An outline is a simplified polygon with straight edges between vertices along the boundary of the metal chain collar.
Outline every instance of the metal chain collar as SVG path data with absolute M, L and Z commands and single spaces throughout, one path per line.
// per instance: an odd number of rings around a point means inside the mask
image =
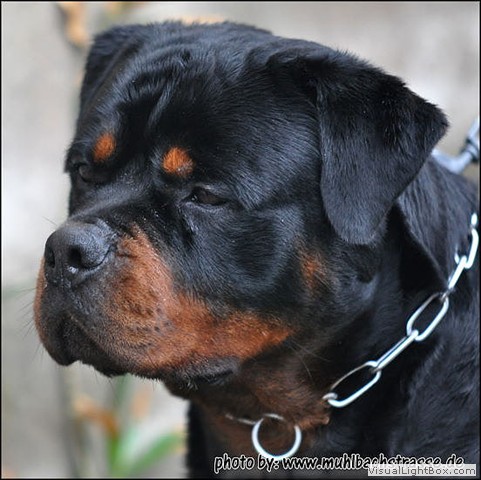
M 328 393 L 322 397 L 333 407 L 340 408 L 347 406 L 361 396 L 377 383 L 381 377 L 383 369 L 389 364 L 414 342 L 422 342 L 429 336 L 447 313 L 449 306 L 449 296 L 453 291 L 462 273 L 473 266 L 479 243 L 479 236 L 476 228 L 478 221 L 478 216 L 474 213 L 471 217 L 470 233 L 471 243 L 468 254 L 460 256 L 456 251 L 455 258 L 456 267 L 449 278 L 447 287 L 445 291 L 432 294 L 425 300 L 409 318 L 406 324 L 406 335 L 380 357 L 376 360 L 370 360 L 355 368 L 332 384 Z M 335 390 L 347 379 L 366 369 L 370 371 L 372 377 L 359 388 L 345 398 L 340 399 Z M 415 327 L 416 320 L 434 302 L 439 303 L 438 312 L 428 326 L 422 332 Z
M 460 256 L 456 252 L 455 257 L 456 267 L 449 278 L 446 291 L 431 294 L 409 318 L 406 324 L 406 335 L 380 357 L 376 360 L 368 361 L 350 371 L 331 385 L 330 391 L 322 397 L 333 407 L 340 408 L 347 406 L 365 393 L 378 382 L 382 374 L 382 370 L 414 342 L 422 342 L 429 336 L 447 313 L 449 306 L 449 296 L 453 291 L 462 273 L 473 266 L 479 244 L 479 236 L 476 230 L 478 218 L 474 213 L 471 217 L 470 233 L 471 243 L 468 254 Z M 236 417 L 229 414 L 224 415 L 229 419 L 252 427 L 251 438 L 254 447 L 258 453 L 264 457 L 278 461 L 294 455 L 302 442 L 302 432 L 298 425 L 293 425 L 295 436 L 294 443 L 288 451 L 279 455 L 275 455 L 268 452 L 261 445 L 258 437 L 261 424 L 266 417 L 285 423 L 289 423 L 282 416 L 272 413 L 265 413 L 259 421 Z M 344 399 L 340 399 L 335 390 L 347 379 L 365 369 L 369 369 L 373 377 Z M 416 321 L 425 310 L 434 302 L 439 302 L 439 310 L 428 326 L 422 332 L 414 326 Z

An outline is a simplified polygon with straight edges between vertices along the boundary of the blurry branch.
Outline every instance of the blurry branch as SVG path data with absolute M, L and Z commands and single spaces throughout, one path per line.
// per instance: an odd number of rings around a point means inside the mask
M 105 29 L 118 22 L 122 22 L 129 10 L 150 3 L 141 1 L 124 1 L 96 2 L 94 3 L 102 5 L 96 10 L 99 14 L 92 23 L 92 16 L 88 13 L 92 7 L 93 2 L 65 1 L 60 1 L 56 3 L 62 15 L 64 34 L 69 43 L 80 50 L 86 50 L 91 39 L 90 32 Z M 184 15 L 176 19 L 188 24 L 195 23 L 216 23 L 224 20 L 222 16 L 212 15 L 196 16 Z
M 77 48 L 83 49 L 87 47 L 89 40 L 89 36 L 86 27 L 86 2 L 70 1 L 62 1 L 57 3 L 63 15 L 65 35 L 68 41 Z
M 59 383 L 60 401 L 62 412 L 63 427 L 65 447 L 71 478 L 84 478 L 89 476 L 90 470 L 89 462 L 88 439 L 85 423 L 78 420 L 72 407 L 79 388 L 78 387 L 79 382 L 74 370 L 70 369 L 59 368 Z
M 93 2 L 71 1 L 60 1 L 56 3 L 62 15 L 65 36 L 69 43 L 81 50 L 85 50 L 88 46 L 90 39 L 89 31 L 93 30 L 89 20 L 88 9 L 92 7 Z M 105 28 L 120 20 L 123 15 L 130 9 L 141 5 L 146 2 L 127 2 L 115 1 L 113 2 L 94 2 L 101 4 L 99 23 Z

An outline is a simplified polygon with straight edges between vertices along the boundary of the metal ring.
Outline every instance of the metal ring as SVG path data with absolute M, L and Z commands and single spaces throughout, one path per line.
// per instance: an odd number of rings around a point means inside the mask
M 274 455 L 266 451 L 261 445 L 258 436 L 260 427 L 265 418 L 271 418 L 287 423 L 287 422 L 282 416 L 272 413 L 264 414 L 263 416 L 253 427 L 251 436 L 253 445 L 257 452 L 264 457 L 270 459 L 277 461 L 290 457 L 296 453 L 300 446 L 302 441 L 302 431 L 298 425 L 294 425 L 295 437 L 294 442 L 291 448 L 286 452 L 282 454 L 278 455 Z

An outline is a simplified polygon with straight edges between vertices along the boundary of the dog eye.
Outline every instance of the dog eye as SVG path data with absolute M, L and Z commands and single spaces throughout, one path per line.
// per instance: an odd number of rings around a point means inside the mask
M 220 205 L 226 203 L 226 199 L 222 198 L 203 188 L 197 187 L 192 193 L 189 199 L 190 201 L 198 204 L 215 206 Z
M 87 183 L 91 183 L 95 181 L 95 177 L 93 173 L 93 171 L 91 167 L 85 164 L 81 164 L 76 167 L 76 171 L 78 175 L 83 181 Z
M 86 163 L 80 162 L 73 165 L 72 168 L 72 172 L 75 178 L 78 180 L 88 184 L 95 184 L 104 183 L 107 179 L 107 172 L 97 169 Z

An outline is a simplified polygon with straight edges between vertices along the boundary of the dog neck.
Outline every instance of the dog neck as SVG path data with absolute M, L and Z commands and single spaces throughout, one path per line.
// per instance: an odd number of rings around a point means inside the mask
M 327 381 L 319 381 L 326 377 L 320 373 L 314 362 L 316 356 L 302 351 L 282 350 L 246 363 L 238 373 L 229 381 L 221 385 L 197 385 L 189 390 L 167 382 L 168 388 L 175 394 L 193 401 L 201 410 L 209 428 L 220 441 L 227 446 L 232 454 L 255 454 L 251 442 L 251 427 L 239 420 L 259 420 L 267 413 L 274 413 L 283 417 L 288 423 L 271 422 L 262 428 L 263 444 L 272 451 L 286 450 L 292 442 L 292 425 L 297 424 L 302 431 L 304 439 L 302 448 L 310 447 L 314 439 L 314 432 L 319 428 L 329 423 L 329 405 L 321 399 L 328 385 Z
M 373 350 L 382 349 L 391 342 L 390 335 L 378 335 L 375 325 L 383 325 L 384 333 L 395 328 L 395 318 L 402 324 L 403 318 L 400 306 L 395 308 L 399 286 L 392 281 L 387 285 L 380 270 L 378 277 L 372 280 L 372 298 L 365 309 L 355 317 L 332 323 L 332 329 L 311 328 L 289 339 L 274 351 L 246 362 L 235 375 L 222 384 L 195 384 L 188 386 L 165 382 L 172 393 L 190 400 L 200 409 L 207 428 L 232 455 L 248 454 L 255 455 L 251 440 L 252 426 L 242 420 L 259 421 L 266 413 L 273 413 L 284 418 L 287 423 L 271 422 L 262 427 L 262 444 L 268 451 L 280 453 L 287 450 L 292 443 L 294 424 L 302 430 L 303 438 L 300 453 L 309 449 L 319 437 L 319 432 L 330 423 L 332 410 L 323 397 L 336 379 L 373 354 Z M 400 264 L 398 249 L 390 246 L 392 258 L 391 266 Z M 314 307 L 311 311 L 320 311 Z M 343 323 L 345 327 L 337 327 Z
M 339 318 L 337 322 L 329 322 L 334 326 L 332 331 L 328 328 L 311 330 L 288 340 L 274 352 L 244 363 L 236 375 L 223 384 L 197 384 L 187 388 L 177 385 L 167 385 L 173 393 L 193 401 L 201 410 L 208 429 L 231 454 L 255 454 L 251 441 L 252 425 L 242 420 L 259 421 L 266 413 L 273 413 L 284 418 L 288 425 L 272 422 L 262 428 L 264 435 L 262 443 L 270 452 L 284 452 L 292 442 L 293 433 L 292 426 L 296 425 L 302 430 L 304 437 L 301 452 L 312 446 L 331 419 L 332 409 L 323 398 L 333 381 L 367 360 L 376 358 L 397 340 L 405 325 L 406 318 L 419 297 L 425 297 L 423 282 L 419 282 L 419 289 L 405 291 L 402 278 L 407 274 L 402 268 L 402 254 L 397 243 L 399 235 L 395 229 L 390 241 L 385 242 L 383 256 L 385 260 L 374 277 L 369 282 L 369 300 L 355 318 Z M 369 409 L 363 401 L 364 408 L 356 409 L 360 425 L 364 422 Z M 397 375 L 406 359 L 400 359 L 390 373 Z M 383 388 L 392 383 L 392 375 L 386 375 L 383 384 Z M 400 292 L 405 292 L 408 301 L 400 302 Z M 418 363 L 417 355 L 409 359 L 410 364 Z

